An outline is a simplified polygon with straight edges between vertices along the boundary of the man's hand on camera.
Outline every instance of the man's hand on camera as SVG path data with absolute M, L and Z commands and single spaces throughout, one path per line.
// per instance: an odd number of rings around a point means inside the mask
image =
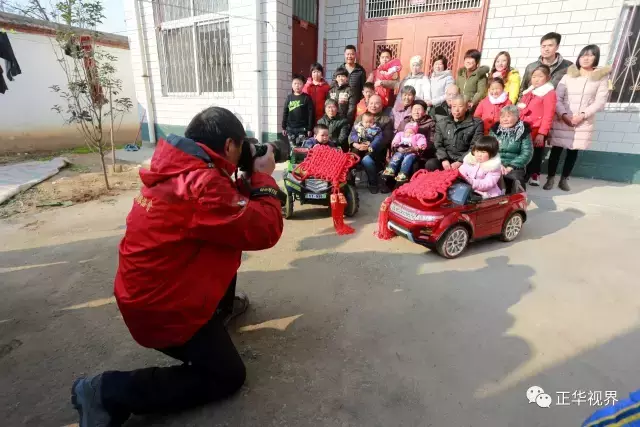
M 268 175 L 272 175 L 276 165 L 272 146 L 268 144 L 267 149 L 267 153 L 263 156 L 259 157 L 254 160 L 253 167 L 253 171 L 264 173 Z

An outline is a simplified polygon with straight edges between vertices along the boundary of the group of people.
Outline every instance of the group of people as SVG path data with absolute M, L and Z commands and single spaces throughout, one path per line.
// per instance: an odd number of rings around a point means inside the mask
M 285 102 L 282 125 L 283 133 L 293 143 L 311 148 L 316 144 L 327 144 L 359 154 L 372 193 L 387 192 L 394 186 L 404 184 L 418 168 L 433 170 L 460 169 L 461 175 L 482 195 L 490 197 L 498 194 L 502 176 L 538 187 L 546 146 L 551 146 L 545 190 L 553 189 L 561 153 L 567 151 L 558 188 L 570 192 L 568 181 L 580 151 L 586 149 L 590 144 L 596 112 L 603 109 L 608 96 L 610 66 L 599 67 L 600 49 L 595 45 L 584 46 L 574 64 L 558 54 L 561 34 L 552 32 L 541 37 L 541 54 L 538 60 L 528 65 L 523 76 L 512 66 L 510 54 L 504 50 L 496 56 L 491 67 L 480 65 L 481 53 L 473 48 L 465 53 L 463 66 L 454 75 L 448 68 L 447 58 L 441 55 L 432 59 L 430 74 L 423 73 L 424 64 L 420 55 L 410 58 L 408 75 L 400 80 L 401 62 L 385 49 L 380 54 L 378 67 L 368 75 L 363 67 L 356 62 L 356 48 L 350 45 L 345 48 L 345 63 L 338 67 L 330 84 L 324 80 L 324 68 L 318 63 L 311 65 L 311 76 L 306 81 L 300 76 L 293 77 L 292 92 Z

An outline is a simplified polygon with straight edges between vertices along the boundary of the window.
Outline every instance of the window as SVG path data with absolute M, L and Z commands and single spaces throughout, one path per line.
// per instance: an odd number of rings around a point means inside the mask
M 228 10 L 228 0 L 160 0 L 154 2 L 155 21 L 158 25 L 158 45 L 163 91 L 164 95 L 232 92 L 232 74 Z
M 482 0 L 366 0 L 366 18 L 378 18 L 416 14 L 457 10 L 468 9 L 475 9 L 480 8 L 482 4 Z
M 614 39 L 612 52 L 614 60 L 611 80 L 612 78 L 613 89 L 611 93 L 609 101 L 613 103 L 623 104 L 640 103 L 640 5 L 624 6 L 618 24 L 618 31 L 614 31 Z M 600 63 L 604 63 L 604 58 L 601 58 Z

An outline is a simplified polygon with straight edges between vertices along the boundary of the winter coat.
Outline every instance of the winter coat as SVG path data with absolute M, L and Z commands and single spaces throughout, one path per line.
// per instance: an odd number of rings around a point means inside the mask
M 329 128 L 329 136 L 331 140 L 337 143 L 337 145 L 345 150 L 348 148 L 348 143 L 349 131 L 350 127 L 348 121 L 339 115 L 332 118 L 330 118 L 325 114 L 319 121 L 318 119 L 318 124 L 323 124 Z
M 574 64 L 570 61 L 566 60 L 558 53 L 556 60 L 550 68 L 551 70 L 551 77 L 550 82 L 555 88 L 559 83 L 566 73 L 570 65 Z M 520 96 L 522 96 L 523 92 L 528 89 L 531 84 L 531 75 L 534 69 L 543 63 L 541 56 L 538 60 L 530 64 L 526 67 L 524 75 L 521 82 L 520 91 Z
M 404 122 L 405 118 L 411 117 L 411 112 L 412 106 L 405 107 L 402 103 L 396 108 L 396 107 L 392 110 L 392 114 L 394 123 L 394 131 L 397 131 L 399 126 Z
M 418 133 L 424 135 L 427 140 L 427 144 L 433 144 L 434 139 L 435 135 L 435 121 L 429 115 L 425 115 L 417 122 L 418 126 Z M 398 127 L 398 132 L 403 132 L 406 124 L 414 121 L 412 117 L 408 115 Z
M 360 143 L 367 142 L 371 143 L 382 131 L 380 127 L 374 123 L 373 127 L 365 128 L 361 122 L 355 124 L 352 129 L 349 138 L 350 144 L 356 143 Z
M 506 75 L 501 75 L 501 77 L 505 83 L 504 90 L 507 94 L 512 104 L 516 103 L 520 95 L 520 90 L 521 80 L 520 75 L 518 69 L 512 68 Z M 493 77 L 493 73 L 490 73 L 488 77 L 490 81 Z
M 468 153 L 464 158 L 463 163 L 458 170 L 460 174 L 472 187 L 474 191 L 482 195 L 483 198 L 487 198 L 496 197 L 502 195 L 503 193 L 499 186 L 499 182 L 502 176 L 500 155 L 498 155 L 482 163 L 478 163 L 472 153 Z
M 315 110 L 315 123 L 324 115 L 324 111 L 325 107 L 324 104 L 327 98 L 330 88 L 329 84 L 323 79 L 319 84 L 315 84 L 312 78 L 309 78 L 303 88 L 302 92 L 308 94 L 311 98 L 313 102 Z
M 413 148 L 420 150 L 425 150 L 427 147 L 427 141 L 424 135 L 419 133 L 409 136 L 405 136 L 403 132 L 397 132 L 392 142 L 392 148 L 398 148 L 401 146 L 409 145 Z
M 463 158 L 469 151 L 472 144 L 483 136 L 483 122 L 479 119 L 473 117 L 468 113 L 466 118 L 460 122 L 455 122 L 452 116 L 443 117 L 436 124 L 436 133 L 434 143 L 436 150 L 436 155 L 439 161 L 448 160 L 455 163 L 457 161 L 462 162 Z
M 484 124 L 484 134 L 487 135 L 494 124 L 500 121 L 500 115 L 502 108 L 512 104 L 506 92 L 504 92 L 502 97 L 505 99 L 494 99 L 492 100 L 490 96 L 485 97 L 478 105 L 474 113 L 474 116 L 482 120 Z
M 351 89 L 351 92 L 355 99 L 354 104 L 356 106 L 363 96 L 363 88 L 365 83 L 367 79 L 367 75 L 365 70 L 360 64 L 356 63 L 353 70 L 348 77 L 348 84 Z M 354 120 L 354 117 L 348 117 L 345 116 L 352 124 Z M 347 69 L 346 62 L 339 66 Z M 334 82 L 335 80 L 335 74 L 334 76 Z M 355 112 L 355 107 L 353 111 Z
M 402 96 L 401 96 L 403 88 L 407 86 L 410 86 L 414 88 L 416 92 L 415 100 L 428 100 L 430 96 L 430 82 L 429 78 L 422 73 L 419 73 L 415 75 L 409 75 L 400 81 L 398 88 L 398 94 L 395 102 L 393 107 L 394 109 L 402 107 Z
M 490 70 L 490 68 L 486 66 L 480 66 L 467 78 L 467 70 L 463 67 L 458 70 L 456 81 L 456 84 L 467 102 L 472 102 L 475 107 L 487 94 L 487 74 Z
M 353 94 L 351 87 L 347 84 L 340 86 L 334 83 L 329 92 L 329 98 L 335 100 L 338 104 L 338 111 L 341 116 L 349 121 L 349 123 L 352 123 L 355 117 L 356 106 L 357 104 L 356 98 Z
M 374 83 L 377 81 L 398 81 L 397 75 L 402 69 L 402 65 L 400 59 L 393 59 L 374 70 L 367 81 Z M 375 87 L 375 93 L 381 97 L 383 107 L 388 107 L 390 99 L 394 92 L 392 88 L 380 85 Z M 390 73 L 385 75 L 381 72 Z
M 430 97 L 429 99 L 434 106 L 437 106 L 441 104 L 445 103 L 446 99 L 446 88 L 452 84 L 456 84 L 450 70 L 445 70 L 439 73 L 433 72 L 430 81 Z
M 322 145 L 314 136 L 308 139 L 303 143 L 302 148 L 305 148 L 310 149 L 317 145 Z M 336 148 L 336 143 L 330 139 L 326 145 L 333 148 Z
M 383 159 L 386 154 L 394 136 L 394 124 L 392 118 L 382 112 L 374 115 L 374 121 L 377 126 L 380 127 L 381 131 L 382 142 L 376 147 L 376 151 L 372 155 L 378 160 Z M 362 121 L 362 115 L 356 119 L 354 127 Z
M 546 84 L 534 89 L 532 86 L 524 92 L 520 100 L 517 105 L 520 111 L 520 119 L 529 124 L 532 130 L 532 140 L 535 140 L 538 134 L 546 136 L 549 134 L 555 113 L 557 96 L 552 83 L 548 82 Z
M 142 346 L 152 348 L 166 348 L 184 344 L 211 319 L 240 265 L 243 251 L 268 249 L 277 243 L 283 230 L 280 202 L 274 195 L 279 186 L 271 176 L 257 172 L 252 173 L 250 188 L 245 187 L 244 180 L 233 181 L 231 175 L 237 170 L 235 166 L 202 144 L 170 134 L 167 139 L 159 141 L 152 158 L 150 168 L 139 170 L 143 186 L 127 218 L 125 235 L 119 246 L 119 262 L 114 285 L 114 293 L 120 312 L 134 339 Z
M 364 98 L 360 100 L 356 107 L 356 118 L 363 114 L 367 111 L 368 107 L 366 102 Z
M 500 123 L 494 124 L 489 134 L 494 137 L 499 141 L 499 153 L 503 166 L 507 167 L 511 167 L 515 169 L 524 169 L 531 160 L 533 155 L 533 148 L 531 136 L 531 129 L 529 125 L 520 120 L 514 127 L 504 130 L 500 128 Z
M 303 129 L 306 131 L 310 131 L 313 129 L 314 117 L 315 116 L 313 102 L 309 95 L 302 93 L 299 96 L 292 92 L 286 97 L 282 115 L 282 129 L 285 130 Z
M 550 138 L 551 145 L 571 149 L 578 149 L 583 150 L 589 148 L 595 122 L 595 113 L 603 109 L 608 97 L 608 76 L 612 68 L 607 66 L 596 69 L 589 76 L 582 76 L 575 65 L 571 65 L 557 88 L 556 118 L 553 123 Z M 574 117 L 582 113 L 585 115 L 585 120 L 575 127 L 570 127 L 562 121 L 562 115 L 567 114 Z

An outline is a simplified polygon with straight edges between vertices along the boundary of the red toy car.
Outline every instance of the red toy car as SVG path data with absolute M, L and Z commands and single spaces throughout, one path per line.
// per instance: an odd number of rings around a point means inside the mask
M 499 235 L 504 242 L 512 241 L 518 236 L 527 217 L 527 194 L 517 181 L 511 182 L 509 194 L 489 199 L 483 199 L 471 190 L 471 186 L 463 180 L 459 180 L 448 188 L 446 201 L 433 208 L 427 208 L 417 200 L 406 197 L 393 195 L 389 207 L 389 219 L 387 227 L 396 234 L 404 237 L 413 242 L 435 250 L 444 258 L 455 258 L 461 255 L 471 241 Z M 503 182 L 500 187 L 506 187 Z

